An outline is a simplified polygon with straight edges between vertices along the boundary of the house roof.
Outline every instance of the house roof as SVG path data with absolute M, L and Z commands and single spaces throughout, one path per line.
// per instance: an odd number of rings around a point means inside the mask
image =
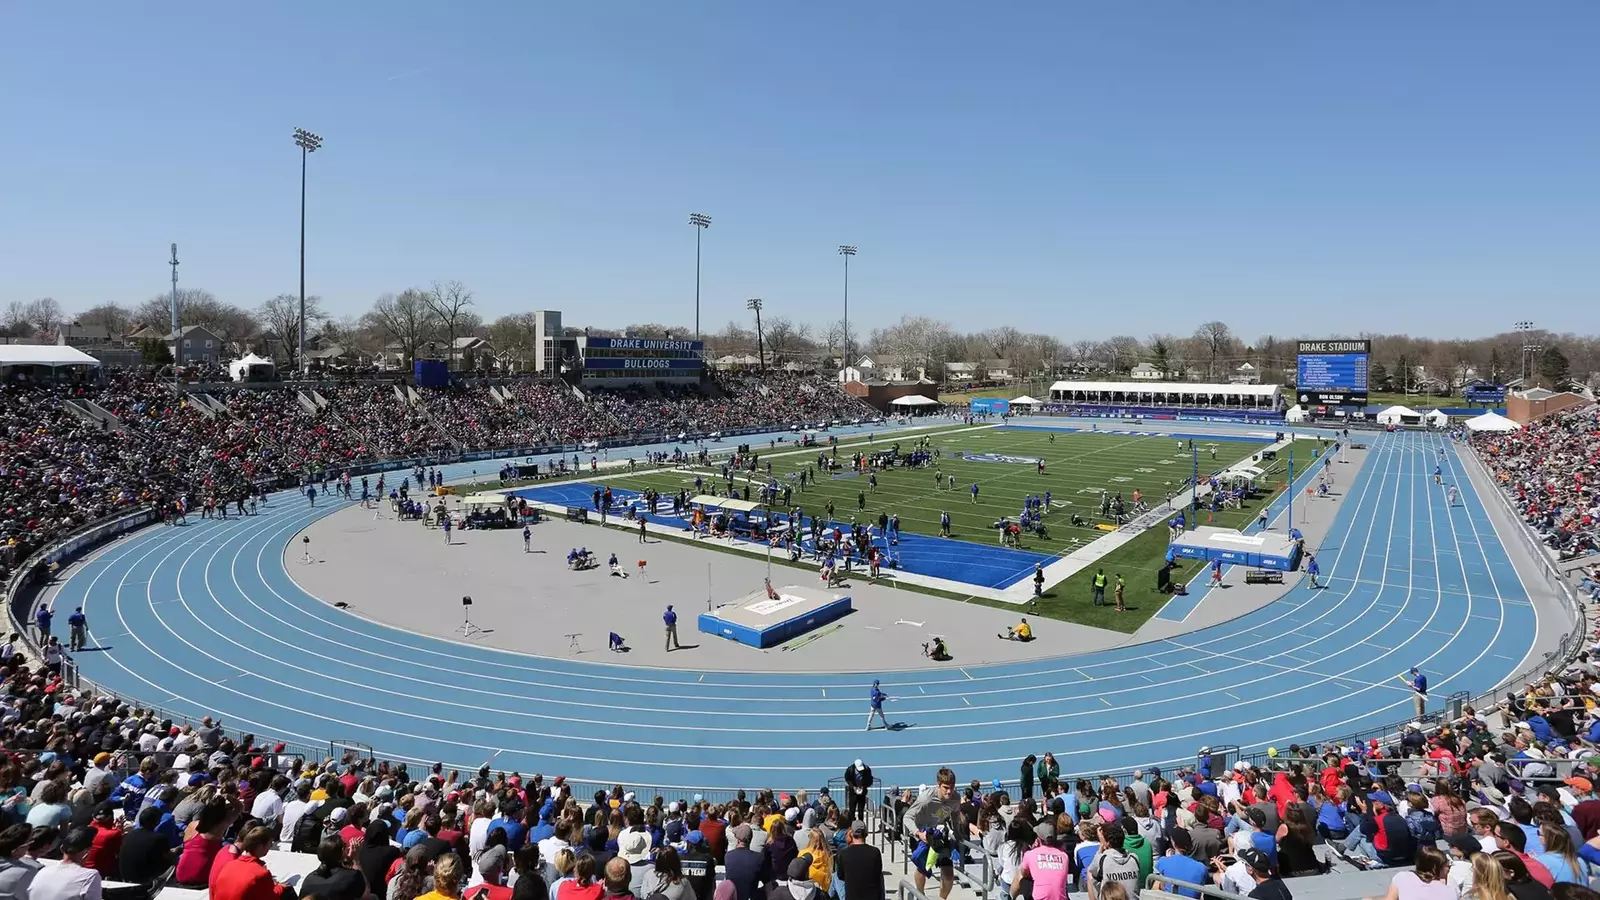
M 1160 372 L 1160 368 L 1148 363 L 1140 363 L 1135 365 L 1131 369 L 1132 372 Z
M 948 362 L 944 364 L 945 371 L 961 371 L 965 372 L 974 370 L 975 364 L 968 362 Z
M 93 325 L 85 326 L 74 323 L 70 323 L 60 326 L 59 334 L 65 338 L 79 338 L 91 340 L 110 340 L 112 336 L 110 329 L 102 325 Z
M 454 342 L 454 348 L 458 350 L 467 349 L 471 349 L 481 344 L 488 344 L 486 340 L 477 336 L 458 336 Z
M 202 325 L 190 325 L 180 327 L 176 333 L 166 333 L 166 339 L 171 340 L 180 337 L 186 336 L 196 331 L 201 331 L 214 337 L 217 337 L 217 333 Z
M 985 361 L 985 367 L 993 369 L 1009 368 L 1011 365 L 1011 360 L 1002 358 L 997 358 Z

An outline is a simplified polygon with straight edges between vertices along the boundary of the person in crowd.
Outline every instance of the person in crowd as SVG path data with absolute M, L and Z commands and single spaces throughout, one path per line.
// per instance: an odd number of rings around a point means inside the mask
M 460 900 L 466 875 L 461 859 L 453 853 L 447 853 L 437 859 L 434 865 L 432 890 L 420 896 L 420 900 Z
M 1459 900 L 1457 892 L 1448 882 L 1450 865 L 1448 857 L 1434 846 L 1422 846 L 1417 851 L 1414 870 L 1398 872 L 1392 879 L 1383 900 Z
M 362 872 L 345 865 L 345 844 L 337 838 L 327 838 L 319 845 L 317 855 L 318 867 L 305 877 L 298 889 L 302 895 L 320 900 L 359 900 L 369 894 L 369 882 Z
M 212 900 L 295 900 L 296 894 L 294 888 L 276 881 L 265 865 L 265 857 L 273 846 L 276 837 L 271 829 L 260 826 L 252 826 L 244 832 L 239 841 L 239 855 L 222 868 L 210 892 Z

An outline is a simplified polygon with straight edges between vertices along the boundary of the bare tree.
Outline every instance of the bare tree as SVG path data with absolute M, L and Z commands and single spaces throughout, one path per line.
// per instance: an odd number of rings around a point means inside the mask
M 220 337 L 231 341 L 242 342 L 254 336 L 261 326 L 251 312 L 221 301 L 208 291 L 196 288 L 178 290 L 179 320 L 180 326 L 199 325 L 210 329 Z M 148 326 L 164 333 L 170 330 L 171 294 L 159 294 L 141 303 L 133 312 L 133 325 Z
M 364 316 L 364 320 L 385 342 L 398 344 L 405 364 L 409 365 L 416 357 L 419 347 L 435 335 L 439 324 L 428 301 L 426 292 L 410 288 L 398 295 L 386 294 L 379 297 L 369 312 Z
M 76 316 L 75 321 L 79 326 L 97 326 L 104 327 L 114 339 L 120 339 L 128 333 L 133 313 L 127 308 L 115 303 L 103 303 L 82 312 Z
M 7 306 L 3 320 L 3 326 L 9 332 L 16 333 L 30 329 L 29 314 L 26 302 L 18 300 L 12 300 Z
M 981 336 L 986 347 L 993 358 L 1002 359 L 1010 359 L 1022 342 L 1022 333 L 1017 328 L 1009 326 L 1003 326 L 985 331 Z
M 1229 346 L 1233 338 L 1228 325 L 1220 321 L 1213 321 L 1202 324 L 1196 331 L 1194 336 L 1203 341 L 1208 355 L 1208 381 L 1215 382 L 1217 360 Z
M 854 349 L 858 346 L 858 336 L 854 326 L 847 327 L 842 319 L 829 323 L 823 335 L 822 343 L 829 355 L 840 359 L 845 367 L 859 361 L 852 358 Z
M 53 338 L 58 328 L 63 322 L 64 315 L 61 305 L 53 297 L 43 297 L 31 301 L 27 307 L 28 321 L 42 334 Z
M 298 365 L 298 355 L 300 332 L 300 312 L 299 297 L 285 293 L 275 296 L 264 302 L 257 311 L 257 315 L 264 328 L 272 334 L 276 346 L 268 347 L 274 358 L 288 362 L 291 367 Z M 312 295 L 305 298 L 305 319 L 308 333 L 316 328 L 328 318 L 322 307 L 322 302 L 319 296 Z
M 768 320 L 764 323 L 765 343 L 774 364 L 780 364 L 812 348 L 809 325 L 802 323 L 797 323 L 787 317 L 779 316 Z
M 515 371 L 529 366 L 519 366 L 518 363 L 530 363 L 534 356 L 537 331 L 535 318 L 532 313 L 518 313 L 500 317 L 487 328 L 487 338 L 494 348 L 496 359 L 504 370 Z
M 473 294 L 458 281 L 452 281 L 446 284 L 434 283 L 431 290 L 423 295 L 428 308 L 446 334 L 448 341 L 449 363 L 453 369 L 456 352 L 455 343 L 464 323 L 469 309 L 473 304 Z

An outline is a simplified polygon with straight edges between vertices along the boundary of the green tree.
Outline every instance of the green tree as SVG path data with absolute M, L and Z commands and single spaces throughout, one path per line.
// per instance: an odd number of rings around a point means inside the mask
M 1390 377 L 1388 372 L 1381 362 L 1372 361 L 1369 365 L 1368 374 L 1369 387 L 1374 390 L 1383 391 L 1390 391 Z
M 1170 362 L 1171 348 L 1164 339 L 1158 338 L 1151 344 L 1152 363 L 1164 377 L 1169 370 Z
M 169 348 L 162 340 L 152 338 L 141 341 L 139 347 L 141 354 L 141 361 L 147 365 L 158 366 L 170 364 L 174 361 Z
M 1552 345 L 1543 353 L 1540 363 L 1540 375 L 1553 386 L 1565 383 L 1570 377 L 1570 365 L 1566 357 L 1557 345 Z

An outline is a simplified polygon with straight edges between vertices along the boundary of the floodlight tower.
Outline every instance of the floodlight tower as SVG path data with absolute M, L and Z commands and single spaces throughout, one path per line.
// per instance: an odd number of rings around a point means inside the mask
M 711 225 L 711 216 L 701 213 L 691 213 L 689 217 L 689 223 L 696 228 L 696 270 L 695 293 L 695 337 L 697 341 L 701 339 L 700 318 L 701 268 L 701 243 L 703 232 Z
M 850 337 L 848 316 L 849 308 L 849 267 L 850 259 L 856 255 L 859 249 L 854 245 L 840 245 L 837 252 L 844 258 L 844 298 L 843 331 L 842 340 L 845 346 L 842 353 L 844 366 L 850 366 Z
M 764 340 L 761 319 L 761 312 L 763 308 L 763 300 L 759 298 L 752 298 L 747 300 L 747 308 L 755 313 L 758 345 L 759 366 L 764 375 L 766 369 L 765 362 Z
M 302 150 L 302 167 L 300 217 L 299 296 L 298 339 L 297 360 L 303 378 L 306 371 L 305 349 L 306 315 L 305 268 L 306 222 L 306 188 L 307 160 L 310 153 L 320 148 L 323 142 L 323 137 L 300 128 L 295 128 L 293 134 L 295 144 Z

